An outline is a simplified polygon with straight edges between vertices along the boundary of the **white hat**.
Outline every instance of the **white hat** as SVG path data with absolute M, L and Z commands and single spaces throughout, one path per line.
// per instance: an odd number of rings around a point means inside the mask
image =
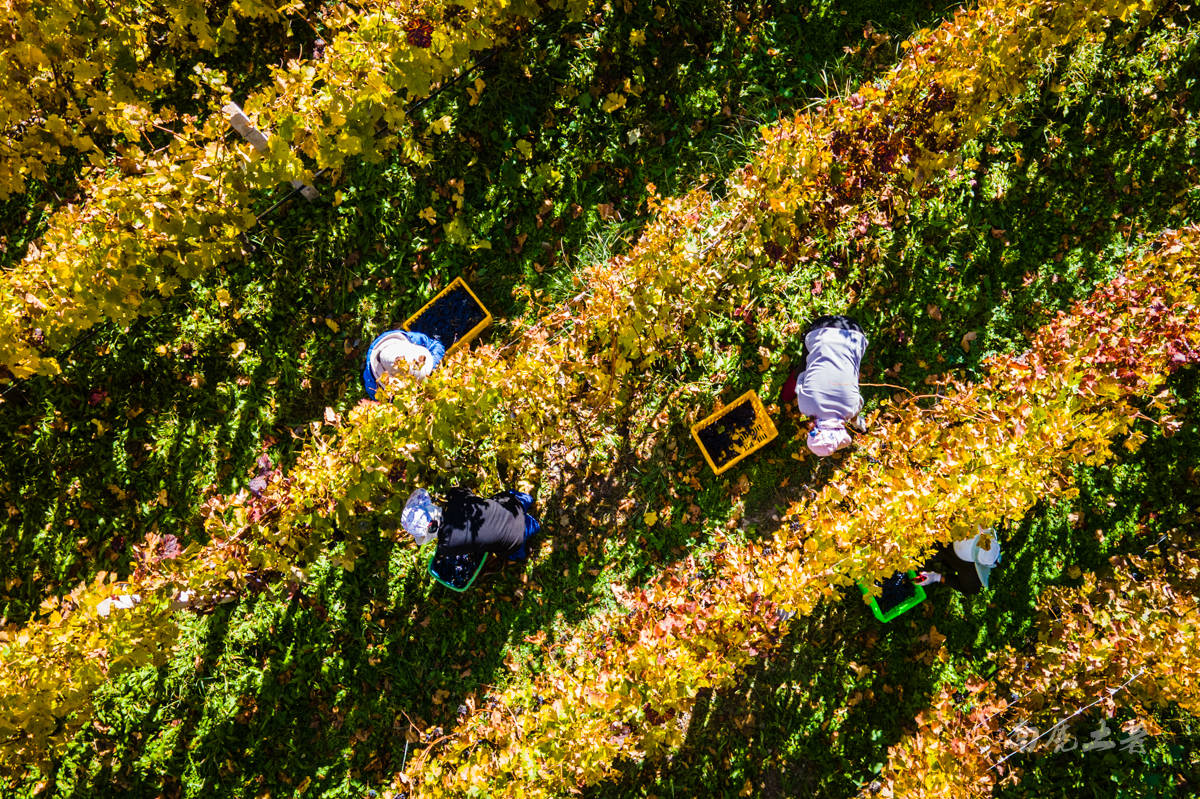
M 955 554 L 964 561 L 974 563 L 981 583 L 984 588 L 988 587 L 988 581 L 990 572 L 1000 560 L 1000 544 L 993 527 L 985 529 L 977 526 L 979 533 L 970 538 L 954 542 L 953 547 Z
M 436 531 L 430 529 L 442 520 L 442 510 L 434 503 L 426 490 L 422 489 L 415 489 L 410 495 L 402 512 L 401 519 L 402 525 L 406 531 L 412 535 L 419 546 L 436 537 Z
M 819 419 L 813 429 L 808 433 L 807 446 L 817 456 L 827 456 L 851 443 L 851 438 L 845 429 L 844 422 L 838 419 Z
M 404 334 L 390 336 L 378 344 L 372 353 L 372 370 L 377 379 L 385 374 L 393 375 L 405 368 L 413 377 L 421 379 L 428 377 L 433 369 L 433 355 L 427 348 L 413 343 Z

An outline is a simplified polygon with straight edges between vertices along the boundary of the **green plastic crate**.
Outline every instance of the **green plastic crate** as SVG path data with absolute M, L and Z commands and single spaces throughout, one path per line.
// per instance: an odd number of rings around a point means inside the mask
M 484 552 L 476 568 L 469 579 L 466 584 L 460 587 L 446 580 L 434 570 L 434 563 L 437 553 L 435 552 L 430 558 L 428 565 L 428 571 L 435 581 L 452 590 L 458 592 L 464 592 L 472 586 L 482 569 L 487 560 L 488 553 Z
M 864 596 L 869 599 L 869 603 L 876 618 L 883 623 L 887 623 L 923 602 L 926 598 L 926 593 L 922 586 L 913 584 L 914 595 L 902 601 L 885 612 L 881 609 L 876 598 L 872 594 L 870 587 L 862 583 L 858 584 Z M 915 571 L 910 570 L 906 573 L 912 581 L 918 577 Z

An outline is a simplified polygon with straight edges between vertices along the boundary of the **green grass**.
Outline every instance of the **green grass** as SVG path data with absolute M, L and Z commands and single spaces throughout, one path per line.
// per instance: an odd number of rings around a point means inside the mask
M 545 643 L 570 634 L 613 603 L 611 586 L 637 584 L 690 553 L 701 565 L 716 528 L 751 537 L 771 532 L 781 509 L 857 456 L 821 461 L 805 457 L 795 413 L 777 411 L 778 441 L 721 478 L 711 477 L 687 430 L 688 424 L 752 387 L 770 404 L 799 354 L 799 340 L 784 330 L 815 313 L 853 309 L 872 335 L 862 379 L 916 388 L 932 372 L 975 376 L 986 353 L 1022 349 L 1031 330 L 1115 271 L 1148 231 L 1197 220 L 1196 12 L 1179 13 L 1128 47 L 1085 48 L 1056 68 L 1071 78 L 1064 94 L 1031 92 L 1015 126 L 984 136 L 970 155 L 979 163 L 950 175 L 905 224 L 852 241 L 843 231 L 820 243 L 828 263 L 855 259 L 867 240 L 882 256 L 841 284 L 811 282 L 817 270 L 769 272 L 751 294 L 729 300 L 757 313 L 710 319 L 698 354 L 678 357 L 645 399 L 645 413 L 666 412 L 666 427 L 594 445 L 607 466 L 595 475 L 558 463 L 565 480 L 539 497 L 546 532 L 526 570 L 507 565 L 461 596 L 432 584 L 412 546 L 366 524 L 366 551 L 351 572 L 320 563 L 304 586 L 280 585 L 186 622 L 183 642 L 169 666 L 129 674 L 103 690 L 96 721 L 79 736 L 53 778 L 55 796 L 364 796 L 415 755 L 408 726 L 447 730 L 494 686 L 537 670 Z M 564 30 L 547 24 L 485 66 L 481 103 L 456 90 L 427 106 L 429 120 L 449 113 L 455 126 L 425 173 L 394 163 L 356 166 L 337 178 L 341 204 L 293 205 L 253 234 L 255 257 L 198 283 L 162 315 L 85 341 L 61 382 L 28 381 L 0 404 L 0 486 L 8 509 L 0 569 L 0 612 L 12 623 L 97 569 L 126 569 L 131 545 L 150 529 L 196 538 L 199 502 L 245 485 L 262 450 L 286 465 L 322 408 L 353 405 L 365 342 L 462 273 L 493 311 L 514 323 L 577 291 L 570 278 L 581 263 L 622 250 L 643 219 L 646 182 L 675 194 L 744 160 L 756 125 L 791 113 L 831 86 L 851 84 L 887 60 L 894 41 L 869 54 L 865 22 L 898 38 L 941 12 L 922 3 L 755 4 L 744 26 L 721 2 L 673 9 L 646 1 Z M 1112 553 L 1142 550 L 1165 532 L 1195 525 L 1200 435 L 1195 372 L 1174 382 L 1184 424 L 1172 439 L 1145 426 L 1149 442 L 1111 466 L 1080 472 L 1081 497 L 1012 521 L 994 588 L 974 601 L 937 591 L 924 606 L 882 627 L 856 595 L 795 623 L 778 650 L 730 690 L 703 697 L 692 715 L 684 749 L 667 763 L 626 764 L 623 778 L 590 791 L 592 796 L 852 796 L 871 780 L 936 688 L 987 670 L 1003 646 L 1026 647 L 1040 588 L 1069 581 L 1068 565 L 1100 570 Z M 1197 779 L 1194 721 L 1164 713 L 1162 723 L 1180 737 L 1155 743 L 1135 770 L 1127 761 L 1051 755 L 1027 763 L 1030 795 L 1119 795 L 1111 780 L 1137 770 L 1126 796 L 1149 796 L 1156 773 L 1184 796 Z M 445 240 L 455 181 L 462 180 L 463 221 L 478 249 Z M 609 115 L 598 105 L 613 90 L 628 96 L 627 108 Z M 930 627 L 946 635 L 941 658 L 927 657 Z M 628 95 L 625 79 L 645 82 L 640 98 Z M 429 205 L 439 214 L 436 226 L 418 216 Z M 866 389 L 871 404 L 888 390 Z
M 569 277 L 581 254 L 619 251 L 642 218 L 647 181 L 673 193 L 745 156 L 745 130 L 790 110 L 818 91 L 822 68 L 835 60 L 846 77 L 865 74 L 881 62 L 841 53 L 858 45 L 867 20 L 901 38 L 934 12 L 923 3 L 815 5 L 797 12 L 775 4 L 760 5 L 744 28 L 716 2 L 656 13 L 654 3 L 635 3 L 576 26 L 542 26 L 482 67 L 486 88 L 474 107 L 462 86 L 441 96 L 422 111 L 428 120 L 451 114 L 454 133 L 428 144 L 437 161 L 417 172 L 402 163 L 358 164 L 336 179 L 341 202 L 286 206 L 249 237 L 257 249 L 250 260 L 196 282 L 156 317 L 139 320 L 127 331 L 104 327 L 81 339 L 61 380 L 28 380 L 7 393 L 0 408 L 0 488 L 7 503 L 0 575 L 0 617 L 21 622 L 48 594 L 60 594 L 98 568 L 125 569 L 130 545 L 155 528 L 186 539 L 198 536 L 198 509 L 205 496 L 245 487 L 262 450 L 286 466 L 295 450 L 295 438 L 329 405 L 343 410 L 362 397 L 357 375 L 372 336 L 405 318 L 451 278 L 463 273 L 497 317 L 518 317 L 571 290 Z M 463 222 L 492 248 L 476 250 L 447 242 L 442 224 L 450 218 L 450 181 L 463 181 Z M 603 96 L 636 74 L 645 90 L 612 115 L 582 97 Z M 9 235 L 24 243 L 40 222 L 33 216 Z M 538 184 L 536 174 L 547 167 L 563 175 L 554 185 Z M 630 45 L 633 29 L 648 30 L 645 45 Z M 431 205 L 439 216 L 434 226 L 418 215 Z M 515 150 L 518 140 L 532 143 L 528 161 Z M 533 295 L 514 296 L 525 285 Z
M 989 676 L 995 669 L 995 653 L 1008 646 L 1036 658 L 1035 601 L 1044 586 L 1080 583 L 1067 574 L 1072 566 L 1103 573 L 1114 554 L 1152 554 L 1190 545 L 1200 503 L 1200 486 L 1191 467 L 1200 460 L 1200 377 L 1193 369 L 1172 383 L 1183 424 L 1171 438 L 1151 424 L 1140 423 L 1149 438 L 1141 448 L 1107 467 L 1083 470 L 1077 475 L 1081 493 L 1077 500 L 1041 506 L 1003 531 L 1004 558 L 986 590 L 972 599 L 935 586 L 926 602 L 889 624 L 880 625 L 854 591 L 847 591 L 842 603 L 822 605 L 812 617 L 795 622 L 776 652 L 728 690 L 702 697 L 689 721 L 687 741 L 671 762 L 627 767 L 623 780 L 590 791 L 593 797 L 736 796 L 749 784 L 752 796 L 852 796 L 871 785 L 885 761 L 887 747 L 900 739 L 940 685 L 962 686 L 970 675 Z M 1169 708 L 1157 716 L 1167 733 L 1147 740 L 1147 753 L 1037 753 L 1014 761 L 1028 772 L 1027 781 L 999 796 L 1193 796 L 1200 773 L 1196 719 Z M 1085 742 L 1103 717 L 1094 710 L 1071 723 L 1070 732 Z M 940 648 L 929 645 L 931 628 L 946 637 Z M 1011 728 L 1021 717 L 1015 710 L 1004 718 Z

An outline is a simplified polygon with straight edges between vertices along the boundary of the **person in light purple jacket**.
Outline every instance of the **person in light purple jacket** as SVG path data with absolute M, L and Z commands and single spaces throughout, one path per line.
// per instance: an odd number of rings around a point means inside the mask
M 801 366 L 790 376 L 783 389 L 782 396 L 784 403 L 795 401 L 801 413 L 814 418 L 815 423 L 807 438 L 808 448 L 817 456 L 828 456 L 852 442 L 844 424 L 861 410 L 863 401 L 859 387 L 859 375 L 861 360 L 869 342 L 861 326 L 854 320 L 844 316 L 822 316 L 815 320 L 805 333 Z
M 373 341 L 368 350 L 362 376 L 364 387 L 369 398 L 375 399 L 379 379 L 385 374 L 393 375 L 406 371 L 419 380 L 426 378 L 445 356 L 446 348 L 439 340 L 418 332 L 394 330 L 383 333 Z

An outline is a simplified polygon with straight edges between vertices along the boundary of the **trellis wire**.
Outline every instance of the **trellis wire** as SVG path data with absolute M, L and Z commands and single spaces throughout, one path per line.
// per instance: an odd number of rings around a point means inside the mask
M 1077 710 L 1069 716 L 1061 720 L 1045 732 L 1039 735 L 1027 744 L 1023 744 L 1019 749 L 990 766 L 989 771 L 994 770 L 1011 758 L 1027 751 L 1040 740 L 1050 734 L 1069 721 L 1102 701 L 1106 697 L 1100 697 L 1089 704 Z M 1146 669 L 1142 667 L 1137 673 L 1115 689 L 1109 688 L 1108 698 L 1114 697 L 1144 673 Z

